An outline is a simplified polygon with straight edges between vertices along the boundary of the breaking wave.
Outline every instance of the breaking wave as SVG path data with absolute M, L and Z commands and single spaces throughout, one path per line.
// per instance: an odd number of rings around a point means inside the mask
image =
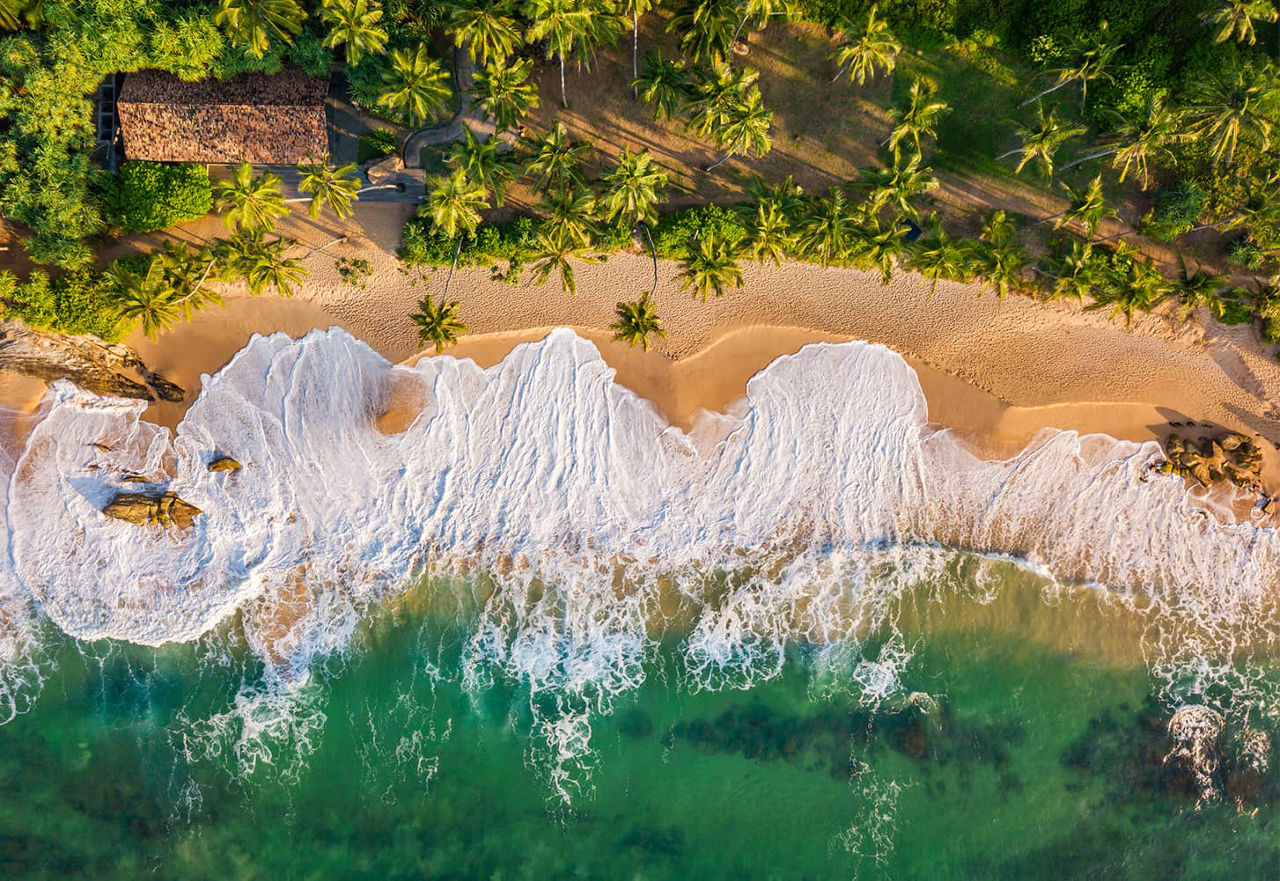
M 149 645 L 195 640 L 238 615 L 245 643 L 267 667 L 265 682 L 245 685 L 225 718 L 191 723 L 201 754 L 233 754 L 248 766 L 273 759 L 261 742 L 276 735 L 309 742 L 323 723 L 310 670 L 348 650 L 371 606 L 422 578 L 459 596 L 454 613 L 470 617 L 463 677 L 477 691 L 502 676 L 527 688 L 552 786 L 570 796 L 592 762 L 589 719 L 642 681 L 663 632 L 683 633 L 681 680 L 691 689 L 741 687 L 779 673 L 791 642 L 820 645 L 823 681 L 879 701 L 898 691 L 910 648 L 894 641 L 872 659 L 840 653 L 892 616 L 893 599 L 919 585 L 981 592 L 996 561 L 1016 560 L 1040 575 L 1048 591 L 1064 583 L 1094 584 L 1147 615 L 1147 656 L 1173 704 L 1192 699 L 1232 713 L 1240 659 L 1279 633 L 1275 600 L 1280 538 L 1270 527 L 1222 522 L 1190 499 L 1181 479 L 1152 472 L 1159 447 L 1064 431 L 1044 431 L 1018 457 L 984 462 L 930 424 L 914 371 L 893 351 L 868 343 L 818 344 L 777 360 L 749 382 L 745 400 L 730 414 L 708 414 L 687 434 L 669 425 L 651 403 L 621 388 L 593 345 L 565 329 L 518 348 L 493 369 L 445 356 L 396 367 L 344 332 L 332 329 L 303 338 L 256 337 L 203 388 L 175 435 L 141 420 L 143 403 L 97 398 L 66 383 L 54 384 L 16 460 L 0 459 L 7 529 L 0 530 L 0 723 L 25 708 L 39 684 L 41 617 L 78 640 L 115 639 Z M 101 513 L 115 492 L 168 489 L 202 510 L 190 530 L 131 525 Z M 384 434 L 376 419 L 388 409 L 404 410 L 404 430 Z M 239 472 L 209 472 L 208 463 L 224 455 L 242 463 Z

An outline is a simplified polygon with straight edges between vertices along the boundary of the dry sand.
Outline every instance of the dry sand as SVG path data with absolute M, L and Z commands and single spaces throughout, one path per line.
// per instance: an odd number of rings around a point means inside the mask
M 959 429 L 981 453 L 1008 456 L 1044 427 L 1066 428 L 1135 440 L 1162 439 L 1176 423 L 1199 423 L 1189 434 L 1230 428 L 1256 438 L 1265 446 L 1268 486 L 1280 487 L 1280 420 L 1271 402 L 1280 399 L 1280 368 L 1259 343 L 1252 327 L 1226 328 L 1204 318 L 1180 324 L 1167 312 L 1142 317 L 1129 329 L 1099 313 L 1017 297 L 1002 301 L 972 285 L 940 283 L 934 293 L 922 277 L 901 271 L 886 287 L 876 273 L 804 265 L 744 266 L 745 286 L 705 305 L 678 288 L 676 263 L 661 263 L 654 299 L 669 336 L 647 353 L 610 341 L 615 302 L 635 298 L 652 284 L 652 264 L 641 254 L 625 254 L 578 268 L 578 294 L 564 293 L 554 278 L 545 285 L 493 283 L 487 267 L 458 271 L 449 290 L 472 334 L 449 353 L 493 365 L 517 343 L 542 337 L 551 327 L 568 326 L 595 342 L 623 385 L 650 399 L 675 422 L 685 425 L 699 409 L 722 410 L 743 395 L 747 379 L 777 357 L 810 342 L 861 339 L 882 343 L 903 354 L 918 372 L 934 422 Z M 207 310 L 152 342 L 138 336 L 130 340 L 147 363 L 185 387 L 193 401 L 201 374 L 217 371 L 255 332 L 300 335 L 313 328 L 343 327 L 397 363 L 415 357 L 419 349 L 410 316 L 420 296 L 441 294 L 445 272 L 404 271 L 392 253 L 411 205 L 362 205 L 360 226 L 343 228 L 293 215 L 283 232 L 299 241 L 299 253 L 346 231 L 351 240 L 305 257 L 312 276 L 294 299 L 248 297 L 229 290 L 226 307 Z M 363 289 L 342 282 L 334 261 L 343 256 L 369 259 L 373 272 Z M 181 405 L 155 405 L 147 416 L 172 427 L 182 417 Z M 187 241 L 201 241 L 217 231 L 213 226 L 179 231 Z

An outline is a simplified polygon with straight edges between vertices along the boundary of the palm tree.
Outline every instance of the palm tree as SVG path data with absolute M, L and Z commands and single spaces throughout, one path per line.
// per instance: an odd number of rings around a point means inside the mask
M 582 172 L 581 166 L 585 158 L 592 150 L 591 145 L 573 141 L 563 123 L 557 122 L 551 131 L 541 138 L 532 142 L 532 157 L 526 169 L 528 175 L 533 178 L 532 188 L 536 192 L 544 193 L 586 185 Z
M 691 249 L 686 259 L 686 265 L 679 275 L 682 290 L 692 288 L 695 296 L 700 295 L 705 303 L 711 294 L 718 298 L 722 296 L 726 287 L 742 288 L 743 276 L 737 264 L 732 246 L 726 240 L 712 236 L 705 236 L 700 239 L 698 249 Z
M 1073 298 L 1082 303 L 1086 297 L 1091 297 L 1098 283 L 1099 273 L 1092 243 L 1073 238 L 1070 243 L 1070 250 L 1053 257 L 1046 258 L 1047 270 L 1044 274 L 1054 282 L 1047 295 L 1047 299 Z
M 1119 179 L 1122 183 L 1131 172 L 1141 176 L 1144 190 L 1150 183 L 1149 164 L 1154 161 L 1174 162 L 1174 155 L 1168 146 L 1185 138 L 1182 127 L 1181 114 L 1168 107 L 1161 96 L 1156 95 L 1148 102 L 1144 115 L 1138 120 L 1122 119 L 1113 142 L 1100 150 L 1086 155 L 1061 167 L 1064 171 L 1096 158 L 1113 156 L 1112 166 L 1120 172 Z
M 1173 295 L 1179 300 L 1181 320 L 1186 321 L 1199 306 L 1208 306 L 1216 312 L 1221 308 L 1222 302 L 1221 292 L 1225 286 L 1225 280 L 1198 265 L 1194 273 L 1189 270 L 1183 255 L 1178 253 L 1179 273 L 1173 283 Z
M 892 131 L 882 145 L 887 145 L 895 158 L 895 163 L 899 157 L 902 144 L 909 140 L 913 146 L 916 155 L 922 155 L 921 138 L 936 138 L 937 122 L 950 108 L 948 104 L 936 98 L 936 87 L 931 82 L 914 78 L 909 93 L 908 105 L 904 108 L 894 108 L 889 111 L 889 117 L 893 124 Z
M 1096 233 L 1098 227 L 1104 219 L 1117 217 L 1117 211 L 1106 200 L 1103 191 L 1101 175 L 1097 175 L 1090 183 L 1086 189 L 1079 190 L 1064 182 L 1060 184 L 1067 194 L 1069 201 L 1068 208 L 1056 215 L 1046 218 L 1042 222 L 1054 221 L 1054 228 L 1059 229 L 1072 222 L 1080 223 L 1086 233 L 1086 238 L 1092 238 Z
M 1112 59 L 1122 46 L 1106 42 L 1105 39 L 1100 38 L 1090 41 L 1078 43 L 1076 49 L 1076 59 L 1073 64 L 1050 70 L 1056 78 L 1054 84 L 1026 100 L 1019 106 L 1026 106 L 1068 85 L 1079 82 L 1081 89 L 1081 107 L 1086 102 L 1088 82 L 1101 79 L 1111 80 L 1109 69 Z
M 445 109 L 453 95 L 448 72 L 439 60 L 431 57 L 425 44 L 420 44 L 414 49 L 393 49 L 389 55 L 389 62 L 382 70 L 383 89 L 378 96 L 377 103 L 407 120 L 412 125 L 418 125 Z
M 867 228 L 861 230 L 855 245 L 856 260 L 861 266 L 879 269 L 882 277 L 882 284 L 886 285 L 891 281 L 893 269 L 904 250 L 903 239 L 907 229 L 895 221 L 882 227 L 873 219 Z
M 352 203 L 359 200 L 360 181 L 355 175 L 357 167 L 355 163 L 348 163 L 336 168 L 328 164 L 327 160 L 322 163 L 308 163 L 297 166 L 301 175 L 299 191 L 312 195 L 309 205 L 309 215 L 314 219 L 318 217 L 323 207 L 328 206 L 341 221 L 353 213 Z
M 621 219 L 632 225 L 643 223 L 656 224 L 656 206 L 666 199 L 662 192 L 669 182 L 669 173 L 656 166 L 648 149 L 633 154 L 629 147 L 624 147 L 617 166 L 602 177 L 601 181 L 606 187 L 600 201 L 605 221 Z
M 536 207 L 544 216 L 541 223 L 541 230 L 553 241 L 570 245 L 574 248 L 583 249 L 588 248 L 596 231 L 593 221 L 596 200 L 589 192 L 577 187 L 565 186 L 546 196 Z
M 595 47 L 603 43 L 615 41 L 622 28 L 621 21 L 611 8 L 598 0 L 527 0 L 524 11 L 530 22 L 526 35 L 529 44 L 545 42 L 547 59 L 557 58 L 560 70 L 560 81 L 563 107 L 568 107 L 565 85 L 565 64 L 568 57 L 575 56 L 581 61 L 589 62 Z
M 166 275 L 162 262 L 158 259 L 152 259 L 144 272 L 128 267 L 126 261 L 116 260 L 106 272 L 112 302 L 124 320 L 140 322 L 144 335 L 153 340 L 179 318 L 182 310 L 178 304 L 175 290 Z
M 817 257 L 823 266 L 828 266 L 844 262 L 850 253 L 857 230 L 856 225 L 849 209 L 843 189 L 832 185 L 826 198 L 820 200 L 812 206 L 801 226 L 800 247 L 804 253 Z
M 1131 326 L 1133 313 L 1138 310 L 1148 311 L 1172 293 L 1172 286 L 1154 265 L 1150 258 L 1143 260 L 1127 257 L 1124 279 L 1117 287 L 1102 291 L 1095 302 L 1086 309 L 1111 307 L 1110 318 L 1124 314 L 1126 327 Z
M 354 66 L 367 54 L 376 54 L 382 52 L 386 45 L 388 37 L 386 29 L 379 24 L 384 13 L 376 0 L 322 0 L 321 18 L 330 28 L 323 42 L 326 47 L 335 48 L 344 44 L 347 63 Z
M 261 59 L 270 48 L 272 39 L 276 38 L 289 45 L 300 32 L 307 13 L 293 0 L 221 0 L 213 18 L 215 24 L 222 27 L 233 44 L 245 46 L 254 57 Z
M 773 119 L 773 112 L 764 107 L 760 90 L 753 86 L 746 93 L 743 99 L 730 105 L 724 112 L 715 133 L 717 149 L 724 151 L 724 155 L 704 170 L 711 171 L 733 156 L 741 153 L 761 157 L 771 149 L 770 129 Z
M 1084 133 L 1086 129 L 1082 126 L 1064 127 L 1057 117 L 1056 110 L 1051 110 L 1046 114 L 1044 107 L 1039 106 L 1037 120 L 1034 126 L 1016 124 L 1022 142 L 1021 146 L 996 157 L 998 161 L 1019 153 L 1020 157 L 1014 173 L 1019 173 L 1033 160 L 1038 162 L 1046 178 L 1052 177 L 1054 167 L 1054 158 L 1058 150 L 1067 141 Z
M 753 68 L 737 68 L 726 63 L 720 63 L 697 69 L 698 80 L 689 109 L 689 125 L 703 137 L 711 136 L 722 127 L 732 106 L 746 102 L 751 91 L 759 91 L 755 85 L 760 73 Z
M 468 333 L 468 329 L 458 317 L 459 301 L 447 301 L 443 296 L 437 305 L 429 296 L 418 301 L 418 313 L 411 315 L 411 319 L 417 326 L 419 342 L 424 346 L 434 345 L 437 355 L 448 345 L 456 344 L 460 335 Z
M 515 176 L 509 160 L 502 152 L 503 143 L 498 137 L 490 137 L 480 141 L 469 126 L 464 123 L 462 127 L 464 137 L 462 141 L 454 143 L 448 162 L 455 170 L 461 171 L 466 179 L 484 188 L 487 202 L 490 194 L 495 205 L 502 206 L 507 189 Z
M 446 295 L 459 257 L 464 235 L 473 235 L 481 220 L 480 211 L 488 206 L 486 186 L 471 180 L 462 169 L 454 169 L 451 174 L 435 176 L 427 180 L 427 200 L 419 210 L 429 218 L 433 230 L 449 238 L 457 240 L 454 255 L 444 289 Z
M 504 64 L 524 40 L 519 24 L 513 16 L 511 5 L 505 0 L 476 0 L 455 5 L 445 28 L 453 34 L 456 47 L 468 45 L 472 58 L 484 67 L 489 67 L 492 63 Z
M 901 51 L 901 44 L 890 30 L 886 21 L 877 17 L 877 6 L 873 4 L 869 9 L 866 21 L 856 32 L 850 28 L 846 28 L 846 41 L 831 54 L 838 67 L 834 82 L 847 72 L 851 81 L 861 86 L 881 72 L 887 74 L 892 72 L 895 66 L 897 54 Z
M 929 225 L 933 227 L 931 235 L 919 239 L 907 252 L 907 265 L 931 280 L 930 295 L 935 294 L 938 281 L 966 281 L 971 277 L 969 251 L 965 244 L 952 239 L 936 222 Z
M 567 233 L 555 234 L 545 229 L 539 234 L 533 257 L 534 261 L 532 268 L 536 283 L 542 285 L 554 270 L 559 273 L 563 291 L 576 295 L 576 282 L 572 260 L 592 260 L 588 245 L 581 244 Z
M 1237 65 L 1225 76 L 1212 74 L 1193 87 L 1190 103 L 1188 136 L 1207 140 L 1215 164 L 1233 162 L 1236 148 L 1241 140 L 1254 144 L 1264 151 L 1269 149 L 1276 107 L 1280 100 L 1280 93 L 1274 81 L 1274 70 L 1269 63 L 1260 74 L 1248 65 Z
M 216 259 L 208 252 L 193 253 L 187 245 L 170 239 L 152 259 L 159 262 L 165 274 L 167 282 L 174 292 L 175 304 L 182 308 L 187 319 L 195 311 L 209 304 L 222 304 L 222 298 L 205 283 Z
M 618 0 L 617 10 L 620 15 L 631 18 L 633 29 L 633 66 L 632 79 L 633 95 L 637 94 L 637 87 L 635 83 L 639 76 L 638 67 L 638 21 L 641 16 L 654 9 L 660 4 L 661 0 Z
M 656 120 L 675 118 L 687 100 L 687 72 L 683 61 L 664 61 L 660 51 L 647 54 L 644 74 L 632 81 L 633 88 L 637 89 L 637 98 L 653 106 Z
M 754 174 L 747 186 L 747 191 L 756 202 L 775 202 L 786 217 L 795 224 L 807 208 L 803 188 L 796 184 L 791 173 L 775 184 L 769 184 L 760 174 Z
M 1215 42 L 1222 43 L 1234 36 L 1237 41 L 1251 45 L 1256 44 L 1255 21 L 1273 24 L 1277 19 L 1277 10 L 1270 0 L 1219 0 L 1218 8 L 1202 15 L 1202 21 L 1217 28 L 1215 35 Z
M 223 215 L 224 224 L 233 229 L 268 230 L 273 228 L 276 219 L 287 215 L 289 211 L 281 190 L 282 179 L 269 171 L 255 177 L 249 162 L 241 162 L 236 168 L 230 180 L 218 180 L 215 185 L 215 206 Z
M 765 199 L 755 202 L 755 212 L 748 222 L 750 255 L 760 263 L 770 260 L 779 266 L 794 246 L 794 237 L 792 221 L 783 204 L 779 200 Z
M 984 225 L 977 254 L 980 273 L 986 282 L 992 284 L 1000 299 L 1004 299 L 1013 288 L 1021 285 L 1023 270 L 1027 261 L 1026 251 L 1015 241 L 1015 227 L 1002 209 L 992 213 Z
M 795 9 L 791 0 L 740 0 L 740 5 L 742 17 L 729 44 L 736 42 L 738 36 L 748 21 L 753 21 L 755 27 L 762 30 L 766 28 L 770 18 L 778 16 L 789 18 L 794 15 Z
M 736 0 L 689 0 L 668 22 L 667 32 L 675 31 L 681 34 L 680 47 L 685 54 L 696 62 L 709 62 L 714 65 L 723 64 L 727 58 L 734 38 L 734 29 L 737 18 Z
M 639 300 L 630 302 L 617 302 L 616 307 L 617 321 L 610 326 L 614 333 L 614 340 L 627 342 L 631 349 L 638 343 L 645 352 L 649 350 L 649 336 L 652 334 L 664 339 L 667 335 L 653 306 L 651 292 L 645 292 Z
M 492 63 L 476 73 L 472 91 L 474 97 L 471 105 L 472 109 L 481 109 L 487 117 L 493 121 L 498 131 L 511 128 L 532 109 L 540 107 L 540 100 L 536 87 L 529 80 L 532 63 L 531 59 L 517 59 L 505 61 L 495 59 Z
M 929 168 L 920 166 L 920 157 L 917 152 L 905 164 L 896 160 L 892 168 L 884 170 L 874 169 L 863 169 L 862 183 L 870 188 L 868 199 L 868 211 L 872 216 L 888 206 L 899 216 L 918 218 L 920 213 L 913 200 L 938 187 L 939 183 Z
M 290 258 L 285 255 L 292 243 L 278 237 L 274 241 L 262 243 L 245 268 L 244 276 L 250 293 L 257 297 L 269 287 L 274 287 L 279 295 L 289 297 L 293 296 L 293 286 L 301 282 L 308 274 L 299 258 Z

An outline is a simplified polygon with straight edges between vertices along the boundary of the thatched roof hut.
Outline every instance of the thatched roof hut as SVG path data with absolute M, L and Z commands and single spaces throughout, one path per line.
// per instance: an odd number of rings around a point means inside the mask
M 329 83 L 326 77 L 311 77 L 296 69 L 287 69 L 276 75 L 246 74 L 227 80 L 208 79 L 189 83 L 162 71 L 146 70 L 127 75 L 117 103 L 126 158 L 169 162 L 230 163 L 246 160 L 253 164 L 291 165 L 309 158 L 319 160 L 329 152 L 325 106 Z

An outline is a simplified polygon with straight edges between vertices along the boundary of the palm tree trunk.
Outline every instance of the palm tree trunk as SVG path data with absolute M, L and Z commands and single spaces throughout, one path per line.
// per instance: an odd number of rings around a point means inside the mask
M 1089 154 L 1061 167 L 1060 171 L 1064 171 L 1072 168 L 1091 160 L 1114 154 L 1119 151 L 1120 147 L 1115 147 Z
M 560 80 L 562 95 L 562 104 L 564 108 L 568 108 L 565 84 L 565 60 L 562 52 L 559 54 L 560 70 Z
M 734 33 L 729 45 L 730 51 L 732 51 L 732 47 L 737 40 L 748 18 L 748 15 L 744 15 Z
M 448 291 L 460 254 L 461 245 L 463 240 L 459 235 L 455 252 L 445 284 L 443 293 L 443 297 L 447 298 Z
M 1069 211 L 1063 211 L 1056 214 L 1048 216 L 1038 221 L 1037 220 L 1037 224 L 1041 224 L 1049 222 L 1057 219 L 1066 215 Z
M 1062 81 L 1049 88 L 1044 90 L 1023 102 L 1018 107 L 1022 107 L 1034 102 L 1047 95 L 1058 90 L 1075 81 L 1074 78 Z
M 638 11 L 633 11 L 633 81 L 638 79 Z M 633 98 L 638 98 L 638 87 L 633 84 Z
M 704 169 L 705 172 L 710 172 L 733 156 L 733 151 L 728 151 L 723 157 Z
M 656 253 L 656 249 L 647 225 L 642 219 L 640 225 L 644 232 L 650 248 L 653 265 L 653 272 L 654 276 L 653 289 L 655 293 L 658 285 L 658 269 Z
M 1023 152 L 1023 148 L 1020 147 L 1009 151 L 996 157 L 996 161 L 1001 161 L 1009 157 L 1019 153 Z

